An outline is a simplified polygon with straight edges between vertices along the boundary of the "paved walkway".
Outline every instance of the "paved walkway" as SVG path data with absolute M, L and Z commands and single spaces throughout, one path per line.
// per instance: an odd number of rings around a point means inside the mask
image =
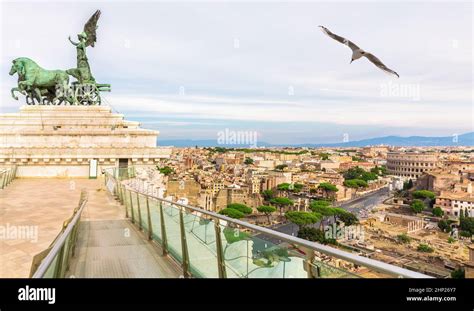
M 81 189 L 86 188 L 89 192 L 96 191 L 98 184 L 97 180 L 81 179 L 16 179 L 0 192 L 0 278 L 25 278 L 29 277 L 32 260 L 35 255 L 49 247 L 52 242 L 61 230 L 63 222 L 71 216 L 79 201 Z
M 75 277 L 179 277 L 179 268 L 169 258 L 160 256 L 161 252 L 124 218 L 124 209 L 107 192 L 99 180 L 79 179 L 15 179 L 8 187 L 0 191 L 0 278 L 28 278 L 33 257 L 48 247 L 61 230 L 63 222 L 72 215 L 73 210 L 78 205 L 81 189 L 88 189 L 89 199 L 82 216 L 76 255 L 71 264 L 69 274 Z
M 179 267 L 167 257 L 161 256 L 162 250 L 157 246 L 149 242 L 143 233 L 125 219 L 125 210 L 105 189 L 94 193 L 89 193 L 89 199 L 83 212 L 79 230 L 78 243 L 76 247 L 76 254 L 71 263 L 67 277 L 94 278 L 176 278 L 180 276 Z

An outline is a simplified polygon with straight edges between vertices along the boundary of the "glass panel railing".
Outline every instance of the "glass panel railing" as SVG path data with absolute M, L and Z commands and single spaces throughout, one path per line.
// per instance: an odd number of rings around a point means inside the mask
M 60 278 L 64 277 L 65 273 L 67 270 L 69 262 L 69 249 L 71 245 L 71 240 L 72 234 L 70 234 L 66 240 L 61 251 L 62 257 L 59 268 L 58 275 L 57 277 L 61 277 Z
M 150 198 L 149 201 L 149 207 L 150 215 L 152 230 L 152 239 L 156 241 L 160 244 L 162 245 L 162 219 L 160 213 L 160 204 L 156 199 Z
M 129 191 L 130 204 L 131 208 L 132 221 L 138 225 L 139 225 L 140 222 L 138 210 L 137 193 L 132 191 Z
M 137 182 L 129 181 L 122 184 L 122 199 L 128 212 L 128 216 L 138 225 L 146 232 L 151 231 L 150 237 L 160 244 L 167 253 L 182 265 L 184 276 L 212 278 L 218 277 L 239 278 L 355 278 L 372 271 L 394 277 L 427 277 L 425 275 L 363 257 L 340 249 L 311 242 L 255 225 L 233 219 L 197 208 L 172 202 L 141 192 L 142 188 L 136 188 Z M 126 174 L 129 177 L 136 174 L 133 168 L 128 168 Z
M 196 277 L 213 278 L 219 277 L 217 255 L 215 226 L 213 221 L 197 215 L 189 213 L 183 215 L 186 235 L 186 240 L 189 257 L 191 274 Z
M 55 278 L 56 276 L 57 266 L 58 268 L 59 252 L 54 258 L 50 265 L 48 267 L 42 278 Z
M 14 178 L 15 180 L 17 168 L 16 166 L 12 166 L 14 167 L 0 168 L 0 189 L 3 189 L 13 181 Z
M 247 229 L 241 229 L 232 224 L 226 226 L 222 226 L 224 257 L 227 270 L 227 277 L 256 278 L 283 278 L 288 277 L 297 278 L 308 277 L 304 267 L 305 258 L 296 252 L 291 251 L 290 247 L 280 244 L 276 244 L 273 238 Z
M 87 201 L 87 193 L 84 189 L 81 193 L 78 207 L 74 211 L 72 216 L 63 223 L 63 228 L 48 249 L 36 255 L 33 259 L 31 274 L 33 278 L 63 278 L 68 270 L 70 260 L 72 256 L 76 241 L 77 232 L 80 218 L 83 210 Z
M 132 215 L 131 201 L 130 192 L 131 191 L 126 190 L 126 189 L 122 184 L 122 194 L 126 211 L 126 215 L 130 218 L 134 217 Z
M 139 194 L 138 197 L 139 211 L 141 223 L 141 227 L 143 231 L 149 234 L 148 212 L 147 203 L 147 198 L 145 195 Z
M 168 251 L 178 262 L 182 263 L 182 253 L 181 236 L 181 232 L 179 214 L 179 210 L 175 207 L 168 203 L 164 203 L 162 204 L 164 220 L 166 231 L 168 246 Z

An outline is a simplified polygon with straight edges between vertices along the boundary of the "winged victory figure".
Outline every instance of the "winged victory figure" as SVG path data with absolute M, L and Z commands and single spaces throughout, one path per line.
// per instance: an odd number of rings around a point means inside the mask
M 86 53 L 86 48 L 91 45 L 93 48 L 96 41 L 96 31 L 98 27 L 97 23 L 101 13 L 98 9 L 89 19 L 85 25 L 83 31 L 77 35 L 79 42 L 74 42 L 69 36 L 69 41 L 76 47 L 77 55 L 77 68 L 73 68 L 66 71 L 70 75 L 76 78 L 80 84 L 87 83 L 95 83 L 95 79 L 92 75 L 88 61 Z

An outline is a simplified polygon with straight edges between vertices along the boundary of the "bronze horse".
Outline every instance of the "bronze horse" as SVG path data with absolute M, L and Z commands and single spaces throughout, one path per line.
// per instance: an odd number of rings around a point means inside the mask
M 47 96 L 51 101 L 58 97 L 58 88 L 62 87 L 64 92 L 68 86 L 69 76 L 65 71 L 59 70 L 47 70 L 42 68 L 29 58 L 22 57 L 14 60 L 9 74 L 12 75 L 16 73 L 18 74 L 18 86 L 11 89 L 12 96 L 16 101 L 18 98 L 15 94 L 15 90 L 25 95 L 29 95 L 30 97 L 35 98 L 40 102 L 43 96 Z

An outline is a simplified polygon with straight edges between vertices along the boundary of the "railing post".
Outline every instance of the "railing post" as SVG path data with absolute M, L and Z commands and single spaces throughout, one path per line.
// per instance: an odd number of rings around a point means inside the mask
M 142 221 L 140 205 L 139 198 L 139 194 L 140 193 L 136 192 L 137 204 L 138 218 L 138 222 L 140 230 L 142 230 Z
M 219 219 L 216 218 L 214 221 L 215 225 L 216 246 L 217 256 L 218 272 L 219 278 L 227 278 L 226 271 L 226 267 L 225 263 L 223 247 L 222 245 L 221 230 Z
M 79 222 L 75 224 L 75 226 L 72 231 L 72 239 L 71 257 L 74 256 L 75 256 L 76 245 L 77 239 L 77 235 L 79 224 Z
M 58 258 L 57 258 L 55 270 L 53 275 L 55 279 L 56 278 L 61 278 L 62 264 L 64 254 L 64 250 L 66 242 L 64 242 L 58 255 Z M 63 227 L 62 232 L 63 232 L 69 223 L 70 222 L 65 222 L 64 224 L 63 222 Z
M 303 249 L 306 254 L 305 264 L 306 268 L 307 276 L 309 278 L 319 278 L 320 276 L 320 270 L 319 266 L 316 266 L 316 273 L 313 272 L 313 268 L 312 264 L 314 260 L 315 256 L 314 251 L 310 249 L 306 248 L 303 248 Z
M 162 245 L 163 251 L 163 255 L 167 255 L 168 253 L 168 247 L 166 231 L 164 216 L 162 203 L 160 200 L 159 206 L 160 212 L 161 230 Z
M 189 256 L 188 252 L 186 236 L 185 231 L 184 218 L 183 214 L 182 207 L 179 207 L 180 227 L 180 232 L 182 251 L 182 263 L 183 275 L 186 279 L 190 276 L 189 267 Z
M 7 178 L 6 185 L 7 187 L 10 183 L 10 180 L 11 170 L 7 170 Z
M 130 206 L 131 212 L 131 218 L 133 224 L 134 222 L 134 215 L 133 206 L 132 193 L 130 189 L 129 191 Z
M 13 169 L 10 169 L 9 180 L 9 184 L 12 182 L 14 174 L 13 171 Z
M 147 218 L 148 224 L 148 239 L 151 240 L 152 240 L 152 236 L 153 232 L 151 219 L 150 210 L 149 202 L 149 198 L 150 197 L 146 196 L 146 204 L 147 212 L 148 220 Z
M 120 195 L 119 197 L 121 204 L 125 205 L 124 202 L 124 197 L 123 186 L 120 182 L 120 181 L 117 180 L 117 181 L 119 184 L 119 189 Z
M 116 185 L 117 198 L 120 203 L 122 203 L 121 192 L 121 187 L 120 183 L 116 180 L 115 179 Z
M 2 178 L 1 189 L 4 189 L 5 185 L 6 174 L 6 170 L 5 172 L 2 172 Z
M 126 199 L 125 186 L 124 186 L 121 184 L 120 183 L 121 199 L 122 200 L 121 203 L 125 206 L 126 218 L 128 218 L 129 217 L 127 204 L 126 203 Z

